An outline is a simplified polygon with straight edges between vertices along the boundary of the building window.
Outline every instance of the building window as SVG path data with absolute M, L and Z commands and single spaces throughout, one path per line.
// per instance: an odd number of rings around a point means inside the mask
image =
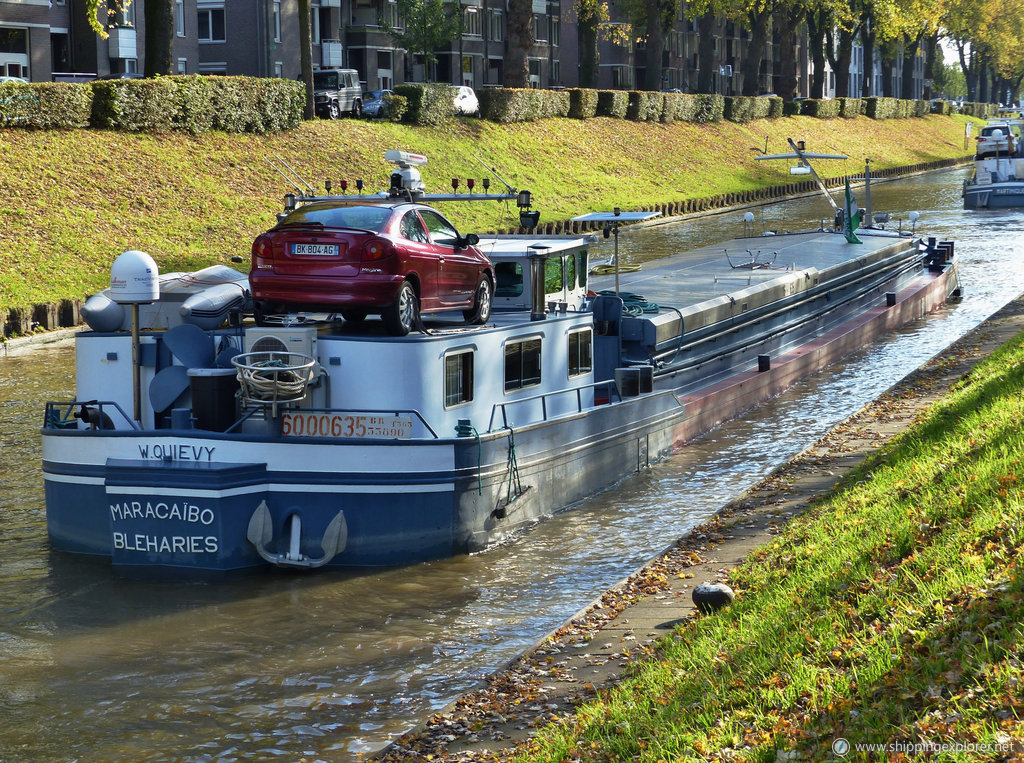
M 278 61 L 274 63 L 274 77 L 279 78 L 284 78 L 283 67 L 283 62 Z
M 213 8 L 200 8 L 198 12 L 198 41 L 203 42 L 226 42 L 225 27 L 225 11 L 223 7 L 215 7 Z
M 174 17 L 176 36 L 181 37 L 186 37 L 184 4 L 184 0 L 175 0 L 174 9 Z
M 385 10 L 387 24 L 394 29 L 400 29 L 404 26 L 399 16 L 397 3 L 393 0 L 388 0 Z
M 281 27 L 281 2 L 273 2 L 273 19 L 274 41 L 277 42 L 282 42 Z
M 134 2 L 126 8 L 118 7 L 108 8 L 108 28 L 134 28 L 136 19 L 135 8 Z
M 474 372 L 473 365 L 475 353 L 471 350 L 447 354 L 444 359 L 444 374 L 445 378 L 444 405 L 448 408 L 472 402 L 474 392 Z
M 179 75 L 183 75 L 187 74 L 187 58 L 178 58 L 176 66 L 176 73 Z
M 548 39 L 548 30 L 547 17 L 536 13 L 533 17 L 533 21 L 535 40 L 536 43 L 546 43 Z
M 539 337 L 521 341 L 507 343 L 505 347 L 505 360 L 504 391 L 509 392 L 541 384 L 541 341 Z
M 138 59 L 125 59 L 124 64 L 124 69 L 125 73 L 134 74 L 138 73 Z
M 490 41 L 499 42 L 503 41 L 503 12 L 499 10 L 492 10 L 488 16 L 488 37 Z
M 478 9 L 474 7 L 468 7 L 464 9 L 463 30 L 464 35 L 473 36 L 481 36 L 482 32 L 481 27 L 482 27 L 481 16 Z
M 560 17 L 556 16 L 552 16 L 548 18 L 550 23 L 549 40 L 552 46 L 559 46 L 559 37 Z
M 570 377 L 588 374 L 592 371 L 593 366 L 592 359 L 592 333 L 591 329 L 570 332 L 568 336 L 568 373 Z

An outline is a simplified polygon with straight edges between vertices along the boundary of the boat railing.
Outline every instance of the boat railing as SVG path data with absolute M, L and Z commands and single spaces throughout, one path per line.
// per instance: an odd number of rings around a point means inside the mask
M 583 403 L 582 392 L 589 389 L 595 389 L 599 387 L 609 387 L 609 402 L 613 392 L 618 401 L 623 400 L 614 380 L 604 380 L 574 387 L 552 391 L 493 405 L 487 431 L 493 431 L 495 418 L 500 409 L 502 426 L 507 429 L 508 425 L 507 411 L 508 407 L 540 400 L 541 403 L 542 415 L 542 421 L 548 421 L 548 399 L 561 395 L 575 393 L 576 399 L 577 413 L 581 413 L 583 409 Z
M 51 401 L 46 403 L 43 429 L 79 429 L 78 421 L 88 424 L 90 429 L 99 430 L 116 430 L 111 413 L 115 414 L 133 430 L 140 431 L 141 427 L 116 402 L 95 400 L 83 401 L 75 400 L 71 401 Z M 75 408 L 80 406 L 80 410 L 76 412 Z

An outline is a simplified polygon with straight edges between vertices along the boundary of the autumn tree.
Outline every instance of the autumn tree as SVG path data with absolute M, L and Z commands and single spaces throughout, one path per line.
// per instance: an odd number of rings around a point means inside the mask
M 394 26 L 383 16 L 379 17 L 378 22 L 385 32 L 391 36 L 397 47 L 405 49 L 408 53 L 421 56 L 425 64 L 427 80 L 432 82 L 437 50 L 441 49 L 455 41 L 462 33 L 461 5 L 443 0 L 396 0 L 396 9 L 398 17 L 403 20 L 404 26 L 400 28 Z

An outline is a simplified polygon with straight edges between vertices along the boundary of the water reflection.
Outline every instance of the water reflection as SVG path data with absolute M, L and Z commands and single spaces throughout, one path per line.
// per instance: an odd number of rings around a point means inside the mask
M 50 553 L 46 541 L 38 435 L 42 400 L 67 397 L 74 385 L 71 346 L 41 349 L 30 355 L 0 359 L 0 748 L 0 759 L 58 759 L 215 760 L 237 758 L 342 758 L 379 747 L 510 659 L 776 466 L 1014 297 L 1024 282 L 1020 219 L 1011 212 L 966 212 L 960 208 L 961 171 L 876 185 L 872 207 L 905 218 L 915 208 L 931 234 L 957 240 L 966 292 L 964 301 L 775 399 L 753 414 L 717 430 L 668 460 L 534 529 L 524 538 L 486 553 L 403 568 L 297 576 L 256 575 L 212 585 L 165 585 L 116 580 L 108 566 Z M 742 211 L 621 235 L 620 252 L 627 262 L 706 244 L 743 233 Z M 803 201 L 756 210 L 757 226 L 800 229 L 832 215 L 827 203 Z

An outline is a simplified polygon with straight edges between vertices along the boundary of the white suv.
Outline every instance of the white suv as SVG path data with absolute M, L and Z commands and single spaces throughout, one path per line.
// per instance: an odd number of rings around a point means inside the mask
M 1017 146 L 1019 135 L 1014 133 L 1011 125 L 1007 123 L 996 123 L 983 126 L 977 140 L 976 158 L 981 158 L 991 155 L 1007 156 L 1013 154 Z

